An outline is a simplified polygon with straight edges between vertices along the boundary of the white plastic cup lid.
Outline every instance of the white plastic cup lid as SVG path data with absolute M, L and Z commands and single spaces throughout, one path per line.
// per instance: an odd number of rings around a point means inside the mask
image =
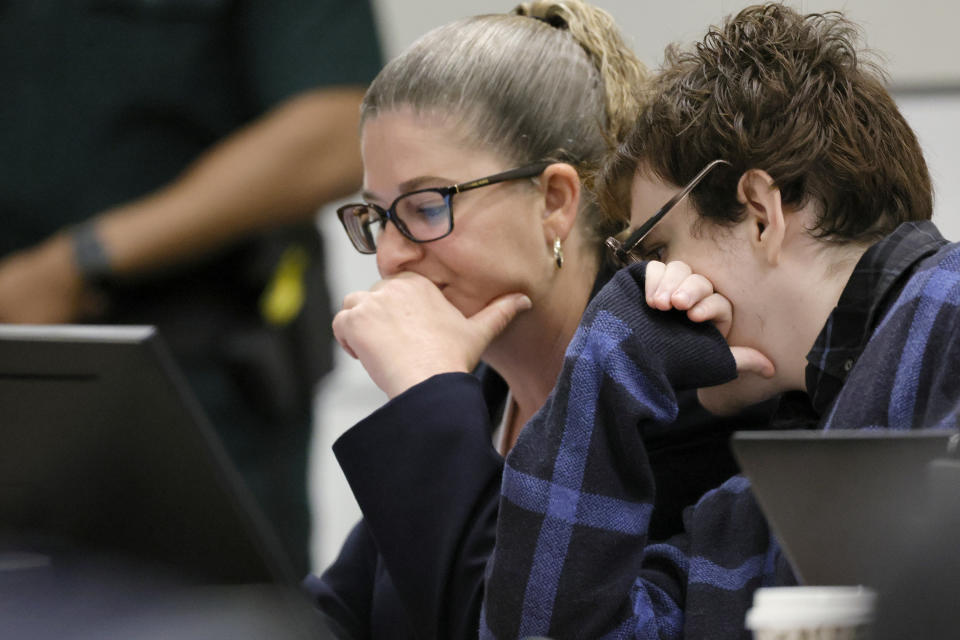
M 852 627 L 869 624 L 873 618 L 877 594 L 871 589 L 861 586 L 799 586 L 786 587 L 761 588 L 754 593 L 753 606 L 748 612 L 746 618 L 746 627 L 751 630 L 812 628 L 824 626 L 839 627 Z

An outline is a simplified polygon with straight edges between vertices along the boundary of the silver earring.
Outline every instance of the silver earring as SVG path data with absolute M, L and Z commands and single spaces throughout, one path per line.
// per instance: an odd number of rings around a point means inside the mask
M 563 252 L 561 242 L 558 236 L 554 241 L 553 248 L 554 257 L 557 269 L 562 268 L 563 264 Z

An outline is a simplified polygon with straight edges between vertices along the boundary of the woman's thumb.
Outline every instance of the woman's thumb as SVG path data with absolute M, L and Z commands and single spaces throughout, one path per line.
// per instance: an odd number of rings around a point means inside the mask
M 502 296 L 496 299 L 469 319 L 471 324 L 475 327 L 483 340 L 488 344 L 504 330 L 517 314 L 532 307 L 532 303 L 529 297 L 523 294 L 516 293 Z

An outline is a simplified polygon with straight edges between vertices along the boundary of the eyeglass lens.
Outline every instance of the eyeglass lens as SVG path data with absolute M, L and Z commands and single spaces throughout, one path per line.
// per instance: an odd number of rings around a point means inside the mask
M 403 224 L 410 236 L 414 239 L 422 242 L 439 238 L 450 231 L 451 216 L 449 206 L 449 199 L 440 193 L 433 191 L 424 191 L 409 194 L 399 199 L 394 206 L 395 215 Z
M 398 199 L 393 206 L 393 215 L 401 232 L 412 239 L 422 242 L 437 239 L 447 234 L 451 229 L 452 218 L 449 207 L 449 198 L 436 191 L 422 191 L 408 194 Z M 378 239 L 388 221 L 383 214 L 372 206 L 364 205 L 356 205 L 343 211 L 344 226 L 356 247 L 362 251 L 375 252 Z
M 383 227 L 382 215 L 374 208 L 366 205 L 358 204 L 342 208 L 338 211 L 343 225 L 347 233 L 357 250 L 366 253 L 374 253 L 376 249 L 376 240 Z

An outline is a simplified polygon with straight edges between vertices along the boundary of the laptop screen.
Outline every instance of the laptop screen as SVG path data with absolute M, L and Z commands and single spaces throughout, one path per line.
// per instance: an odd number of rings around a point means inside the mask
M 957 546 L 960 533 L 960 463 L 955 456 L 960 435 L 956 430 L 890 431 L 886 430 L 844 430 L 836 431 L 780 431 L 735 433 L 730 444 L 772 529 L 802 583 L 813 585 L 867 585 L 880 593 L 878 618 L 873 635 L 878 639 L 958 637 L 960 614 L 955 605 L 960 586 L 960 553 Z
M 272 532 L 255 506 L 153 327 L 31 326 L 0 326 L 0 434 L 0 544 L 7 553 L 117 553 L 174 570 L 193 582 L 224 584 L 297 582 Z

